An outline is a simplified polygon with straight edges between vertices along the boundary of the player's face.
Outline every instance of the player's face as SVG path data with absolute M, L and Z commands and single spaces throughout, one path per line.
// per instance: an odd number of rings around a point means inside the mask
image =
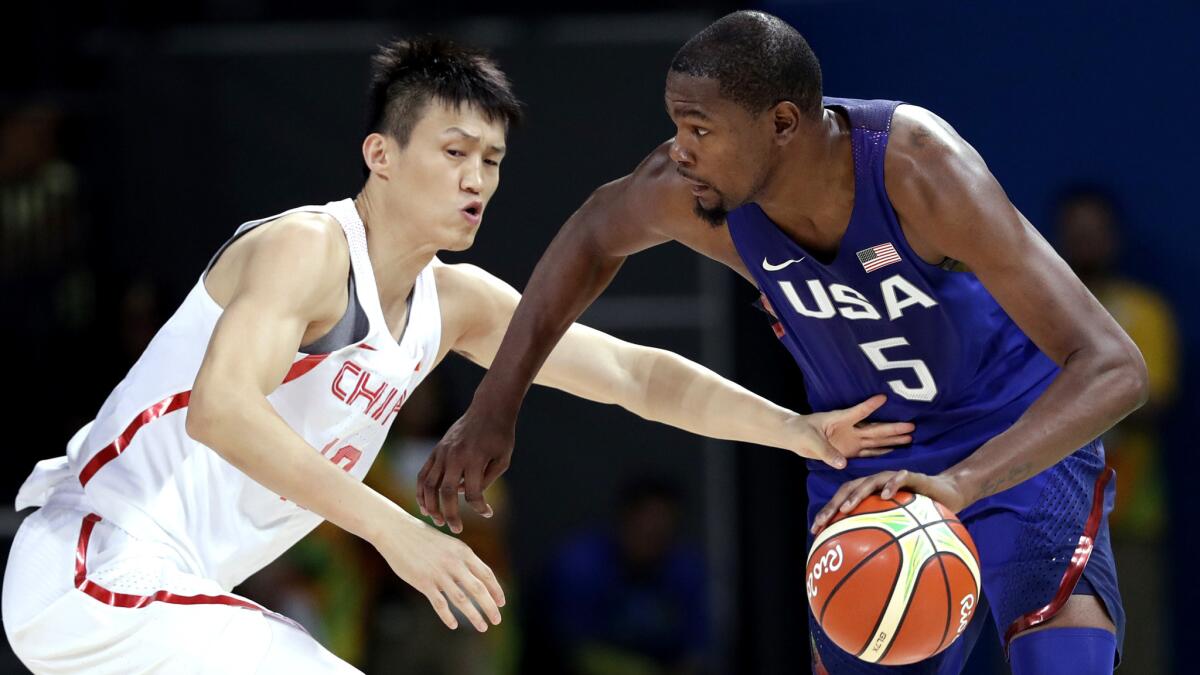
M 772 152 L 772 132 L 769 115 L 754 115 L 739 104 L 720 97 L 718 80 L 710 78 L 695 77 L 673 72 L 668 75 L 665 95 L 667 111 L 676 126 L 676 133 L 670 152 L 679 172 L 690 185 L 695 198 L 697 214 L 715 224 L 721 222 L 727 212 L 752 200 L 759 187 L 764 184 L 769 158 Z
M 505 128 L 501 121 L 488 121 L 481 111 L 471 106 L 456 108 L 434 100 L 414 127 L 408 145 L 402 150 L 396 148 L 397 160 L 388 180 L 388 197 L 394 212 L 402 213 L 443 250 L 463 250 L 471 246 L 487 205 L 499 184 L 499 166 L 505 151 Z

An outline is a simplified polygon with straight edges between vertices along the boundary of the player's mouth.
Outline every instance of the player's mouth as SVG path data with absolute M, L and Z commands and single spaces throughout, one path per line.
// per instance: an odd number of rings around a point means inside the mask
M 483 205 L 481 201 L 476 200 L 469 203 L 460 210 L 460 212 L 466 220 L 474 226 L 476 226 L 480 223 L 483 211 Z
M 680 172 L 685 181 L 691 185 L 691 191 L 694 196 L 699 196 L 712 189 L 710 185 L 701 181 L 694 179 L 687 175 Z

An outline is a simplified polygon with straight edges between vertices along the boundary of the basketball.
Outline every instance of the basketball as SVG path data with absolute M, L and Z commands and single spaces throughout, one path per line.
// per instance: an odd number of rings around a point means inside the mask
M 837 515 L 814 541 L 806 566 L 806 584 L 811 610 L 828 637 L 843 650 L 867 662 L 891 666 L 920 662 L 946 649 L 969 626 L 980 594 L 980 567 L 976 548 L 967 530 L 952 512 L 928 497 L 901 490 L 887 501 L 876 495 L 867 496 L 852 512 Z

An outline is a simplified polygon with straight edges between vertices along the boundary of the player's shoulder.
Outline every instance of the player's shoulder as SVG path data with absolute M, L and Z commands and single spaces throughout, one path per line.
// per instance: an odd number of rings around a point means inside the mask
M 651 226 L 669 229 L 677 225 L 694 225 L 694 204 L 689 185 L 678 172 L 677 165 L 670 155 L 670 149 L 674 139 L 668 139 L 654 148 L 635 168 L 631 173 L 598 189 L 594 197 L 618 200 L 628 215 Z
M 484 296 L 502 289 L 512 290 L 507 284 L 481 267 L 466 263 L 458 263 L 448 264 L 435 257 L 432 262 L 434 278 L 438 291 L 439 300 L 444 307 L 455 309 L 470 306 Z
M 431 262 L 434 277 L 439 290 L 455 288 L 470 284 L 482 275 L 489 274 L 477 265 L 466 263 L 447 263 L 435 256 Z
M 338 220 L 328 213 L 300 211 L 286 214 L 261 225 L 255 243 L 267 251 L 282 254 L 301 254 L 305 260 L 311 257 L 328 258 L 339 257 L 348 259 L 349 246 L 342 228 Z
M 886 156 L 887 168 L 936 169 L 957 163 L 968 164 L 979 158 L 978 154 L 950 123 L 935 113 L 925 108 L 909 104 L 900 104 L 893 115 Z
M 325 214 L 295 212 L 264 222 L 238 238 L 222 253 L 205 278 L 204 283 L 213 299 L 224 308 L 240 297 L 247 302 L 265 302 L 277 307 L 289 307 L 315 322 L 330 316 L 339 316 L 344 304 L 347 280 L 350 271 L 349 248 L 339 224 L 333 217 Z
M 442 320 L 443 334 L 447 336 L 457 336 L 476 334 L 480 331 L 503 331 L 519 298 L 518 292 L 505 282 L 477 265 L 463 263 L 447 264 L 435 258 L 433 270 Z M 453 350 L 457 341 L 451 338 L 448 343 Z
M 294 301 L 323 304 L 327 301 L 336 304 L 337 299 L 344 296 L 347 278 L 350 273 L 349 245 L 338 221 L 332 215 L 316 212 L 292 212 L 263 223 L 231 245 L 213 271 L 215 278 L 210 278 L 210 285 L 217 286 L 227 281 L 238 287 L 245 281 L 252 285 L 244 288 L 274 288 L 284 283 Z
M 252 241 L 247 242 L 252 248 L 251 257 L 256 263 L 287 270 L 295 275 L 312 280 L 319 286 L 335 289 L 343 285 L 350 271 L 349 245 L 341 225 L 332 215 L 321 212 L 293 212 L 260 225 Z
M 661 199 L 662 198 L 681 197 L 683 202 L 689 202 L 689 186 L 679 173 L 676 162 L 670 157 L 670 149 L 674 141 L 672 137 L 656 147 L 642 160 L 629 177 L 646 195 Z
M 928 197 L 953 184 L 968 184 L 973 180 L 987 175 L 986 165 L 973 147 L 944 119 L 932 111 L 916 105 L 902 104 L 894 111 L 885 159 L 885 179 L 889 195 L 894 200 L 904 201 L 906 197 Z

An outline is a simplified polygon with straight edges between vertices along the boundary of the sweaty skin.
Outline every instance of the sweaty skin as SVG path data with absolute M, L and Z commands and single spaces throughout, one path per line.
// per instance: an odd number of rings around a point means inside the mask
M 471 478 L 493 462 L 509 465 L 517 413 L 530 382 L 565 329 L 609 284 L 627 256 L 667 241 L 678 241 L 750 278 L 725 227 L 699 218 L 695 209 L 732 208 L 753 200 L 802 247 L 832 257 L 836 252 L 853 208 L 853 164 L 848 121 L 829 109 L 816 120 L 786 101 L 756 115 L 720 98 L 716 81 L 672 73 L 667 80 L 667 108 L 677 127 L 676 137 L 657 148 L 629 175 L 601 187 L 565 223 L 537 265 L 491 369 L 480 384 L 470 407 L 435 449 L 426 465 L 453 463 L 462 473 L 425 472 L 426 495 L 447 484 L 487 485 Z M 896 109 L 885 159 L 886 187 L 909 244 L 926 261 L 937 265 L 949 257 L 969 267 L 1020 328 L 1063 370 L 1013 427 L 988 441 L 970 456 L 937 476 L 892 470 L 846 483 L 816 518 L 817 532 L 836 509 L 848 510 L 866 495 L 882 489 L 884 498 L 903 486 L 935 498 L 956 512 L 985 497 L 1009 488 L 1053 465 L 1106 430 L 1146 400 L 1146 365 L 1130 339 L 1008 198 L 978 153 L 943 120 L 919 107 L 904 104 Z M 1111 625 L 1095 598 L 1088 598 L 1097 610 L 1072 623 L 1074 599 L 1052 625 Z M 438 519 L 444 506 L 426 498 L 421 507 Z M 486 504 L 478 494 L 467 493 L 472 504 Z

